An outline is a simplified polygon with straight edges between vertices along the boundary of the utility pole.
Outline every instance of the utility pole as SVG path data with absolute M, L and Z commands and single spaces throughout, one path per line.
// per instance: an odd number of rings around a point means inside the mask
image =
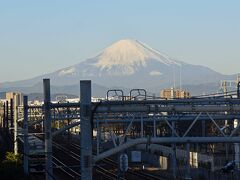
M 93 166 L 92 157 L 92 134 L 91 115 L 91 82 L 90 80 L 86 80 L 84 81 L 80 81 L 80 112 L 81 122 L 80 126 L 81 140 L 81 165 L 80 163 L 81 169 L 81 179 L 84 180 L 92 180 L 92 170 Z
M 5 130 L 6 124 L 6 103 L 4 103 L 3 108 L 3 127 Z
M 24 162 L 23 160 L 24 168 L 24 173 L 27 177 L 29 175 L 28 160 L 29 152 L 28 135 L 28 97 L 26 96 L 24 96 L 24 120 L 23 124 L 24 132 Z
M 52 126 L 51 117 L 51 106 L 50 87 L 50 81 L 49 79 L 45 79 L 43 80 L 44 98 L 44 116 L 45 118 L 44 123 L 45 141 L 45 145 L 46 163 L 45 169 L 46 173 L 46 180 L 52 180 L 53 175 L 52 158 L 52 137 L 51 124 Z

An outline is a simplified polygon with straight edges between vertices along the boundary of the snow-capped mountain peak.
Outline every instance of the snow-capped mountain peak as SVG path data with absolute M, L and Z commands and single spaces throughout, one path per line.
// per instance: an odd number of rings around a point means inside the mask
M 86 60 L 76 65 L 63 69 L 58 72 L 58 76 L 73 76 L 90 77 L 94 77 L 125 76 L 136 75 L 136 73 L 141 73 L 145 72 L 149 76 L 155 77 L 162 76 L 164 69 L 172 68 L 172 66 L 181 64 L 181 62 L 173 60 L 173 59 L 166 55 L 137 40 L 125 39 L 116 42 L 106 48 L 100 53 L 96 56 L 92 58 Z
M 9 91 L 8 87 L 29 87 L 41 82 L 43 78 L 50 78 L 53 85 L 66 88 L 67 85 L 67 93 L 73 94 L 72 85 L 79 83 L 79 80 L 84 79 L 90 79 L 94 83 L 101 85 L 97 90 L 103 94 L 107 93 L 105 87 L 111 88 L 112 87 L 141 88 L 147 89 L 152 92 L 159 93 L 160 88 L 168 88 L 176 84 L 180 86 L 185 84 L 190 85 L 189 87 L 197 85 L 197 91 L 200 92 L 209 86 L 223 79 L 233 79 L 233 76 L 226 76 L 216 72 L 204 66 L 194 65 L 175 60 L 164 54 L 139 41 L 126 39 L 127 40 L 121 40 L 113 44 L 105 49 L 96 56 L 87 59 L 77 64 L 56 71 L 52 73 L 42 75 L 31 79 L 10 83 L 2 83 L 0 87 L 5 87 L 5 91 Z M 78 87 L 76 94 L 79 95 Z M 35 92 L 35 88 L 34 86 L 33 92 Z M 60 88 L 60 93 L 61 92 L 62 88 Z M 95 89 L 93 89 L 94 94 Z
M 95 65 L 99 68 L 104 69 L 108 69 L 113 67 L 114 66 L 123 66 L 127 67 L 136 66 L 145 66 L 148 60 L 154 59 L 159 61 L 167 65 L 170 65 L 176 62 L 174 61 L 167 56 L 151 48 L 147 45 L 136 40 L 126 39 L 125 40 L 121 40 L 113 44 L 109 47 L 104 50 L 98 57 L 98 60 Z

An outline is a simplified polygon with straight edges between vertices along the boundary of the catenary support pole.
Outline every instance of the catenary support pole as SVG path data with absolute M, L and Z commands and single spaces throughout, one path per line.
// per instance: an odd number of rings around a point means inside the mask
M 240 143 L 234 143 L 235 156 L 235 160 L 236 162 L 240 162 Z M 239 123 L 240 123 L 239 119 L 235 119 L 233 123 L 235 130 L 238 128 L 239 128 Z M 240 168 L 240 164 L 238 163 L 236 163 L 236 168 L 238 169 Z M 238 172 L 238 180 L 240 179 L 240 172 Z M 239 87 L 239 82 L 238 84 L 238 89 Z M 238 96 L 237 98 L 239 98 L 239 93 Z M 239 89 L 238 90 L 239 92 Z
M 99 124 L 99 120 L 97 118 L 97 155 L 99 155 L 100 151 L 99 147 L 100 149 L 101 132 L 101 129 L 99 128 L 101 128 Z
M 8 130 L 9 127 L 9 102 L 8 101 L 6 101 L 6 128 L 7 128 L 7 130 Z M 9 132 L 7 131 L 7 132 Z
M 11 128 L 13 128 L 13 123 L 14 119 L 13 121 L 14 116 L 13 105 L 13 100 L 11 97 L 10 102 L 10 120 Z M 11 132 L 12 134 L 12 129 Z
M 4 103 L 3 110 L 3 127 L 5 130 L 6 124 L 6 103 Z
M 29 151 L 28 136 L 28 97 L 26 96 L 24 96 L 24 120 L 23 124 L 24 132 L 24 163 L 23 161 L 24 167 L 24 173 L 27 177 L 29 174 L 29 170 L 28 166 L 29 168 L 28 161 Z
M 156 117 L 154 113 L 153 122 L 153 135 L 155 139 L 156 137 L 157 128 L 156 125 Z
M 81 122 L 80 126 L 81 134 L 81 178 L 83 180 L 92 180 L 92 136 L 91 117 L 91 81 L 87 80 L 85 81 L 80 81 L 80 110 Z
M 50 87 L 50 80 L 48 79 L 44 79 L 43 81 L 44 99 L 44 118 L 45 116 L 44 125 L 45 141 L 45 145 L 46 163 L 45 167 L 46 173 L 46 180 L 52 180 L 53 175 L 52 158 L 52 140 L 51 121 L 51 106 Z
M 143 130 L 144 127 L 143 118 L 141 114 L 141 137 L 142 139 L 144 135 Z
M 14 96 L 14 154 L 16 155 L 18 152 L 18 144 L 17 139 L 18 129 L 18 125 L 17 121 L 18 117 L 18 100 L 17 96 Z
M 176 165 L 177 167 L 176 162 L 176 145 L 174 142 L 172 145 L 171 143 L 172 149 L 172 154 L 171 158 L 172 164 L 172 171 L 173 179 L 176 179 L 177 176 Z M 172 122 L 172 126 L 175 131 L 175 122 Z M 172 137 L 176 136 L 175 135 L 173 131 L 172 132 Z

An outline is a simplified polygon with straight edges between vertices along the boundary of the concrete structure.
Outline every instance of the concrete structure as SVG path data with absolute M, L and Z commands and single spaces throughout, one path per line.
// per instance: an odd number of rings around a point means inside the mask
M 239 134 L 240 124 L 236 124 L 235 128 L 228 133 L 224 131 L 222 121 L 228 119 L 233 122 L 236 119 L 240 119 L 239 111 L 240 111 L 240 98 L 213 98 L 157 100 L 129 100 L 127 101 L 123 99 L 116 101 L 103 101 L 95 103 L 91 102 L 91 81 L 81 81 L 81 103 L 54 103 L 50 102 L 50 84 L 49 80 L 44 80 L 44 106 L 29 106 L 29 125 L 32 121 L 45 122 L 45 136 L 47 163 L 46 167 L 48 176 L 52 175 L 49 170 L 52 168 L 51 161 L 52 150 L 51 147 L 52 136 L 72 128 L 80 124 L 81 130 L 81 178 L 92 180 L 92 168 L 93 164 L 107 157 L 124 151 L 132 147 L 142 144 L 149 146 L 152 144 L 177 144 L 184 145 L 187 153 L 186 161 L 190 163 L 191 144 L 230 143 L 240 143 L 240 139 Z M 74 121 L 67 126 L 52 134 L 51 130 L 51 121 L 65 120 L 66 118 Z M 209 132 L 203 135 L 200 133 L 194 136 L 191 133 L 199 129 L 197 123 L 205 121 L 209 127 L 213 127 L 215 130 L 213 133 Z M 112 149 L 102 149 L 105 139 L 100 138 L 106 133 L 110 133 L 112 142 L 114 146 Z M 92 133 L 94 129 L 97 133 L 97 156 L 92 156 Z M 175 162 L 171 164 L 173 171 L 173 177 L 177 177 L 177 166 L 175 153 L 173 153 Z M 182 129 L 176 125 L 186 121 L 188 121 L 186 128 Z M 190 164 L 186 164 L 186 178 L 189 178 Z M 177 153 L 176 145 L 169 148 Z
M 169 99 L 178 98 L 189 98 L 191 97 L 189 92 L 188 92 L 184 90 L 171 88 L 172 89 L 165 89 L 160 92 L 160 97 L 163 98 Z
M 15 95 L 17 97 L 18 101 L 19 104 L 17 104 L 17 106 L 20 105 L 23 105 L 23 94 L 20 92 L 6 92 L 6 100 L 9 101 L 12 99 L 14 99 Z
M 80 81 L 80 95 L 81 101 L 80 106 L 81 122 L 80 126 L 81 130 L 81 157 L 81 165 L 80 163 L 81 169 L 81 179 L 86 180 L 92 180 L 92 169 L 93 165 L 92 156 L 92 126 L 91 119 L 92 115 L 91 104 L 91 81 Z
M 51 128 L 52 126 L 51 111 L 51 107 L 50 84 L 50 80 L 48 79 L 44 79 L 43 82 L 44 103 L 44 121 L 45 145 L 46 162 L 45 166 L 46 174 L 46 180 L 52 180 L 53 174 L 52 154 L 52 132 Z
M 29 165 L 28 161 L 29 157 L 29 151 L 28 134 L 28 97 L 26 96 L 24 96 L 24 121 L 23 125 L 24 129 L 24 137 L 23 135 L 24 141 L 24 148 L 23 146 L 24 152 L 23 162 L 24 166 L 24 173 L 25 175 L 29 175 Z M 15 122 L 15 127 L 17 127 L 17 122 Z M 15 148 L 14 149 L 15 151 Z

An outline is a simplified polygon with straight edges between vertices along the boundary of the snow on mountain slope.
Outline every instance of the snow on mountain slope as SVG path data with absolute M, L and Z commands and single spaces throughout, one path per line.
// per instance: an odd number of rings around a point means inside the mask
M 31 86 L 36 83 L 41 82 L 43 78 L 50 78 L 53 85 L 61 86 L 65 86 L 74 84 L 78 84 L 80 79 L 90 79 L 95 83 L 108 87 L 145 88 L 151 90 L 174 86 L 173 84 L 180 84 L 180 79 L 182 79 L 182 84 L 194 85 L 214 82 L 215 83 L 222 79 L 232 79 L 234 76 L 226 76 L 214 71 L 207 67 L 189 64 L 175 60 L 164 54 L 137 40 L 125 39 L 114 43 L 102 51 L 96 56 L 82 61 L 78 64 L 47 74 L 30 79 L 11 83 L 3 83 L 1 87 L 12 87 Z M 181 78 L 179 77 L 181 73 Z
M 139 41 L 126 39 L 127 40 L 121 40 L 113 44 L 105 49 L 100 53 L 96 57 L 88 59 L 82 62 L 75 66 L 60 70 L 58 73 L 60 76 L 66 74 L 67 76 L 70 74 L 75 75 L 77 74 L 81 76 L 93 77 L 96 76 L 100 77 L 107 76 L 127 76 L 132 75 L 143 68 L 147 68 L 147 67 L 151 61 L 156 61 L 163 66 L 169 66 L 178 65 L 181 63 L 172 59 L 166 55 L 158 51 Z M 162 73 L 157 69 L 152 69 L 147 73 L 150 75 L 157 75 L 151 72 L 153 71 L 157 73 L 158 76 Z M 73 69 L 77 72 L 69 71 Z
M 170 58 L 164 55 L 163 55 L 156 51 L 145 46 L 141 43 L 139 41 L 129 40 L 120 40 L 104 50 L 102 54 L 98 57 L 99 59 L 97 63 L 96 62 L 96 66 L 102 69 L 106 68 L 110 68 L 117 65 L 124 66 L 135 66 L 133 65 L 142 66 L 146 66 L 146 61 L 147 61 L 151 59 L 155 59 L 167 65 L 174 63 Z
M 130 75 L 135 73 L 139 67 L 146 67 L 148 62 L 149 61 L 154 59 L 168 66 L 177 63 L 171 59 L 167 56 L 163 54 L 162 54 L 146 45 L 136 40 L 131 40 L 127 39 L 125 40 L 120 40 L 104 50 L 99 56 L 98 54 L 98 60 L 94 65 L 98 68 L 99 68 L 101 73 L 99 74 L 105 74 L 101 72 L 103 71 L 107 71 L 109 75 Z
M 85 60 L 76 65 L 58 71 L 54 76 L 58 76 L 60 82 L 68 83 L 80 79 L 91 79 L 97 83 L 108 86 L 141 87 L 149 87 L 157 85 L 163 87 L 171 87 L 174 83 L 179 84 L 180 69 L 183 81 L 182 84 L 191 84 L 215 82 L 223 78 L 223 75 L 203 66 L 198 66 L 189 64 L 173 59 L 167 55 L 154 49 L 142 42 L 136 40 L 126 39 L 116 42 L 103 50 L 96 56 Z
M 58 73 L 59 76 L 70 75 L 74 75 L 76 72 L 76 68 L 74 67 L 69 67 L 71 68 L 67 68 L 62 70 Z

